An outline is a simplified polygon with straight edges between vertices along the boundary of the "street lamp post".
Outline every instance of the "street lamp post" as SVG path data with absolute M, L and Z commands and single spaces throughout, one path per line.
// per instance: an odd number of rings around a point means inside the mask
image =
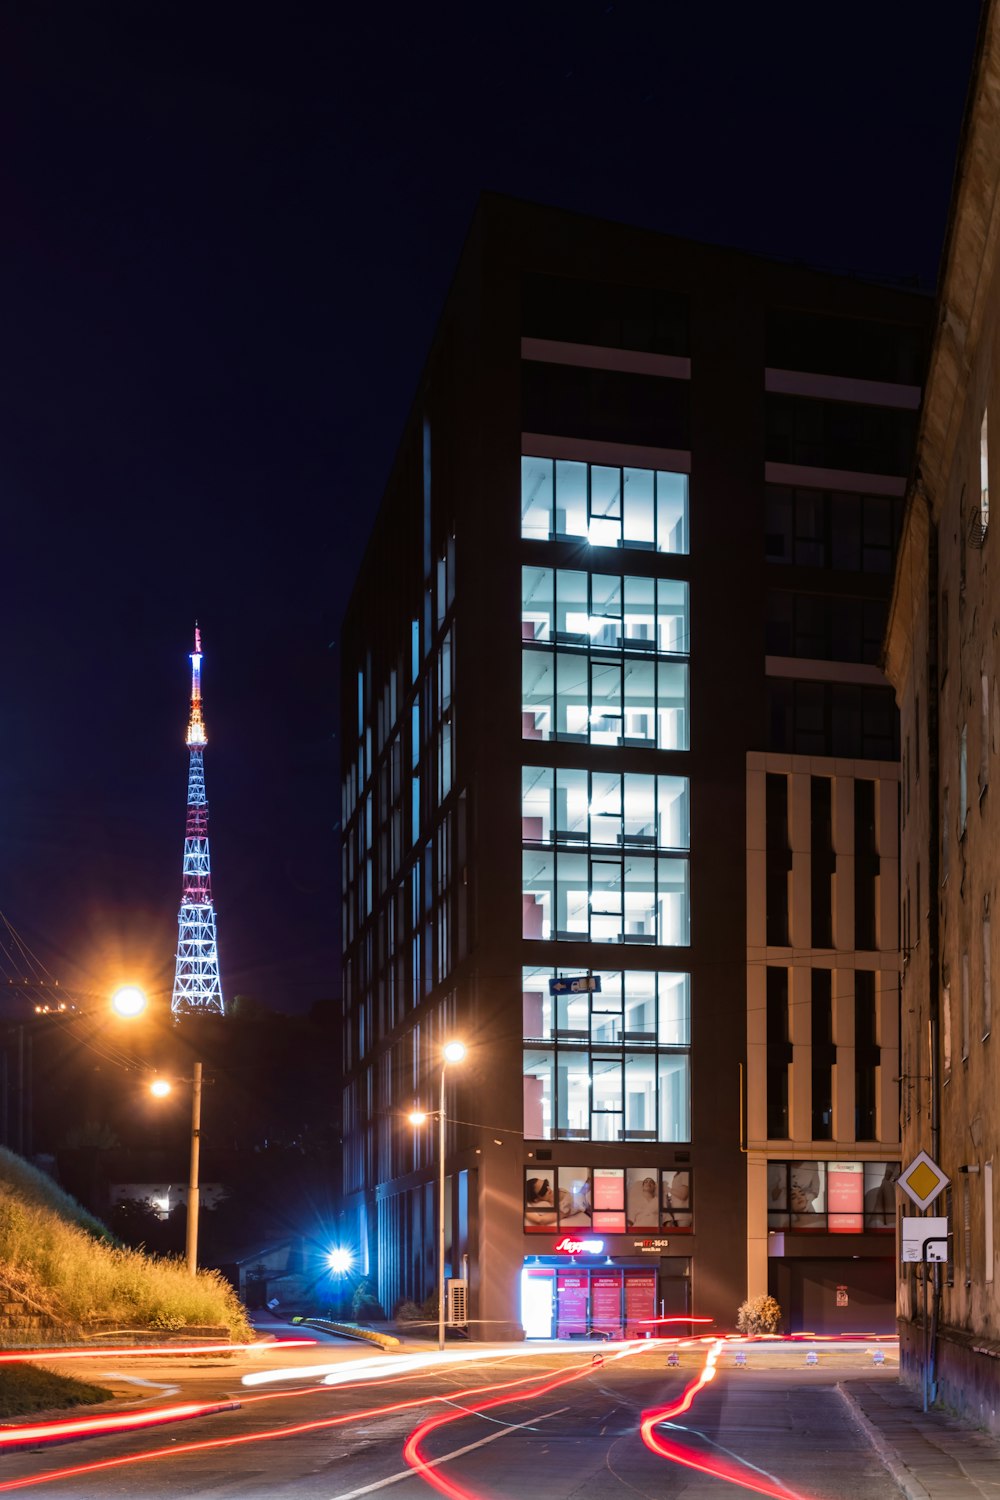
M 442 1053 L 438 1118 L 438 1245 L 437 1268 L 438 1290 L 438 1349 L 443 1350 L 445 1346 L 445 1314 L 446 1310 L 445 1279 L 445 1219 L 446 1175 L 446 1076 L 448 1064 L 461 1062 L 466 1054 L 466 1047 L 461 1041 L 451 1041 L 444 1046 Z M 424 1124 L 428 1116 L 425 1112 L 417 1110 L 409 1116 L 411 1123 L 417 1125 Z
M 202 1061 L 195 1061 L 193 1065 L 191 1137 L 186 1247 L 187 1272 L 193 1276 L 197 1274 L 197 1255 L 200 1196 L 199 1175 L 200 1161 L 201 1106 L 202 1084 Z
M 186 1239 L 186 1263 L 189 1274 L 196 1275 L 200 1194 L 200 1149 L 203 1066 L 200 1060 L 193 1063 L 192 1086 L 190 1155 Z M 164 1078 L 155 1078 L 150 1085 L 150 1092 L 157 1098 L 166 1098 L 172 1091 L 172 1084 Z

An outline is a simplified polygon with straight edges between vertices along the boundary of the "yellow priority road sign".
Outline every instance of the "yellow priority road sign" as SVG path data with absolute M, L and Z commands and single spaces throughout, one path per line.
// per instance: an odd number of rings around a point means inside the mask
M 924 1151 L 920 1151 L 902 1171 L 898 1180 L 899 1185 L 918 1209 L 926 1209 L 948 1184 L 950 1180 L 934 1160 Z

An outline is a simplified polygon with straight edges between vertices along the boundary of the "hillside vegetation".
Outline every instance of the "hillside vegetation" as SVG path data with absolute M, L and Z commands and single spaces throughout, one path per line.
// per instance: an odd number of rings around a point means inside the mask
M 155 1257 L 119 1246 L 105 1228 L 44 1174 L 7 1150 L 0 1147 L 0 1301 L 16 1299 L 25 1302 L 34 1314 L 53 1318 L 67 1335 L 98 1319 L 126 1329 L 178 1330 L 191 1326 L 217 1325 L 226 1327 L 235 1341 L 248 1341 L 253 1335 L 243 1308 L 229 1284 L 214 1271 L 202 1271 L 192 1278 L 181 1259 Z M 17 1334 L 13 1329 L 6 1335 L 0 1329 L 0 1341 L 10 1342 Z

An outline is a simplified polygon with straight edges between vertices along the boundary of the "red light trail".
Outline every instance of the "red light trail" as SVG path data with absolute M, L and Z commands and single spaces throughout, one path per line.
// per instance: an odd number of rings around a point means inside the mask
M 708 1324 L 714 1322 L 714 1318 L 704 1317 L 655 1317 L 638 1320 L 640 1324 L 644 1325 L 648 1324 L 662 1326 L 661 1325 L 682 1323 L 686 1325 L 697 1324 Z
M 383 1406 L 358 1410 L 342 1415 L 234 1436 L 203 1440 L 135 1453 L 26 1476 L 0 1483 L 0 1493 L 82 1476 L 123 1466 L 278 1439 L 345 1425 L 356 1421 L 372 1419 L 441 1402 L 454 1402 L 489 1392 L 522 1386 L 538 1380 L 537 1373 L 508 1381 L 463 1389 L 443 1394 L 430 1394 Z M 282 1392 L 247 1398 L 251 1400 L 274 1399 L 276 1395 L 302 1394 L 300 1392 Z M 593 1370 L 592 1363 L 574 1367 L 578 1377 Z M 644 1341 L 640 1348 L 649 1347 Z
M 532 1389 L 490 1399 L 454 1412 L 449 1412 L 426 1419 L 413 1430 L 403 1447 L 403 1457 L 408 1466 L 426 1482 L 450 1500 L 481 1500 L 476 1493 L 446 1478 L 420 1451 L 422 1441 L 438 1428 L 504 1405 L 536 1398 L 578 1380 L 600 1368 L 592 1362 L 582 1367 L 576 1367 L 536 1386 Z M 607 1358 L 609 1363 L 648 1349 L 648 1341 L 641 1341 Z
M 729 1341 L 719 1338 L 711 1341 L 702 1370 L 696 1378 L 689 1383 L 676 1401 L 644 1412 L 640 1426 L 640 1435 L 647 1449 L 668 1461 L 707 1475 L 718 1478 L 750 1491 L 783 1500 L 805 1500 L 784 1485 L 768 1483 L 763 1477 L 754 1477 L 719 1456 L 704 1456 L 656 1430 L 658 1426 L 688 1412 L 698 1394 L 715 1378 L 717 1361 L 721 1351 Z
M 279 1348 L 316 1347 L 318 1340 L 306 1338 L 262 1341 L 240 1345 L 230 1343 L 204 1344 L 185 1346 L 137 1346 L 133 1347 L 104 1345 L 85 1348 L 20 1350 L 0 1354 L 0 1364 L 33 1361 L 45 1363 L 77 1359 L 94 1359 L 109 1355 L 117 1358 L 158 1357 L 176 1357 L 203 1354 L 226 1353 L 233 1354 L 249 1351 L 268 1351 Z
M 73 1437 L 83 1437 L 122 1433 L 141 1428 L 238 1409 L 241 1403 L 236 1400 L 220 1402 L 184 1403 L 176 1406 L 96 1417 L 52 1421 L 43 1423 L 3 1428 L 0 1432 L 0 1450 L 21 1445 L 63 1440 Z

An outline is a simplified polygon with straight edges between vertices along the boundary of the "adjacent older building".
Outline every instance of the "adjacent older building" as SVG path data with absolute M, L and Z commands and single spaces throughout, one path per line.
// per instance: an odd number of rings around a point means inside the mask
M 898 1167 L 898 742 L 895 703 L 878 663 L 923 375 L 928 300 L 916 294 L 502 199 L 484 199 L 469 236 L 345 620 L 343 633 L 345 1185 L 361 1262 L 387 1310 L 432 1293 L 437 1269 L 435 1131 L 410 1127 L 407 1111 L 437 1109 L 444 1043 L 461 1038 L 468 1056 L 446 1070 L 445 1268 L 458 1316 L 491 1337 L 635 1331 L 655 1316 L 696 1312 L 729 1327 L 746 1292 L 777 1291 L 791 1327 L 872 1329 L 894 1325 L 894 1177 Z
M 902 1367 L 914 1380 L 927 1379 L 932 1395 L 996 1428 L 1000 1425 L 1000 1273 L 994 1239 L 994 1167 L 1000 1157 L 1000 1040 L 991 991 L 1000 916 L 1000 562 L 996 512 L 1000 431 L 1000 278 L 998 272 L 1000 161 L 1000 21 L 995 3 L 986 6 L 964 130 L 941 281 L 937 322 L 887 635 L 886 664 L 900 706 L 902 727 L 903 1141 L 906 1158 L 926 1149 L 951 1180 L 929 1213 L 949 1218 L 949 1262 L 924 1274 L 922 1266 L 904 1266 L 898 1295 Z

